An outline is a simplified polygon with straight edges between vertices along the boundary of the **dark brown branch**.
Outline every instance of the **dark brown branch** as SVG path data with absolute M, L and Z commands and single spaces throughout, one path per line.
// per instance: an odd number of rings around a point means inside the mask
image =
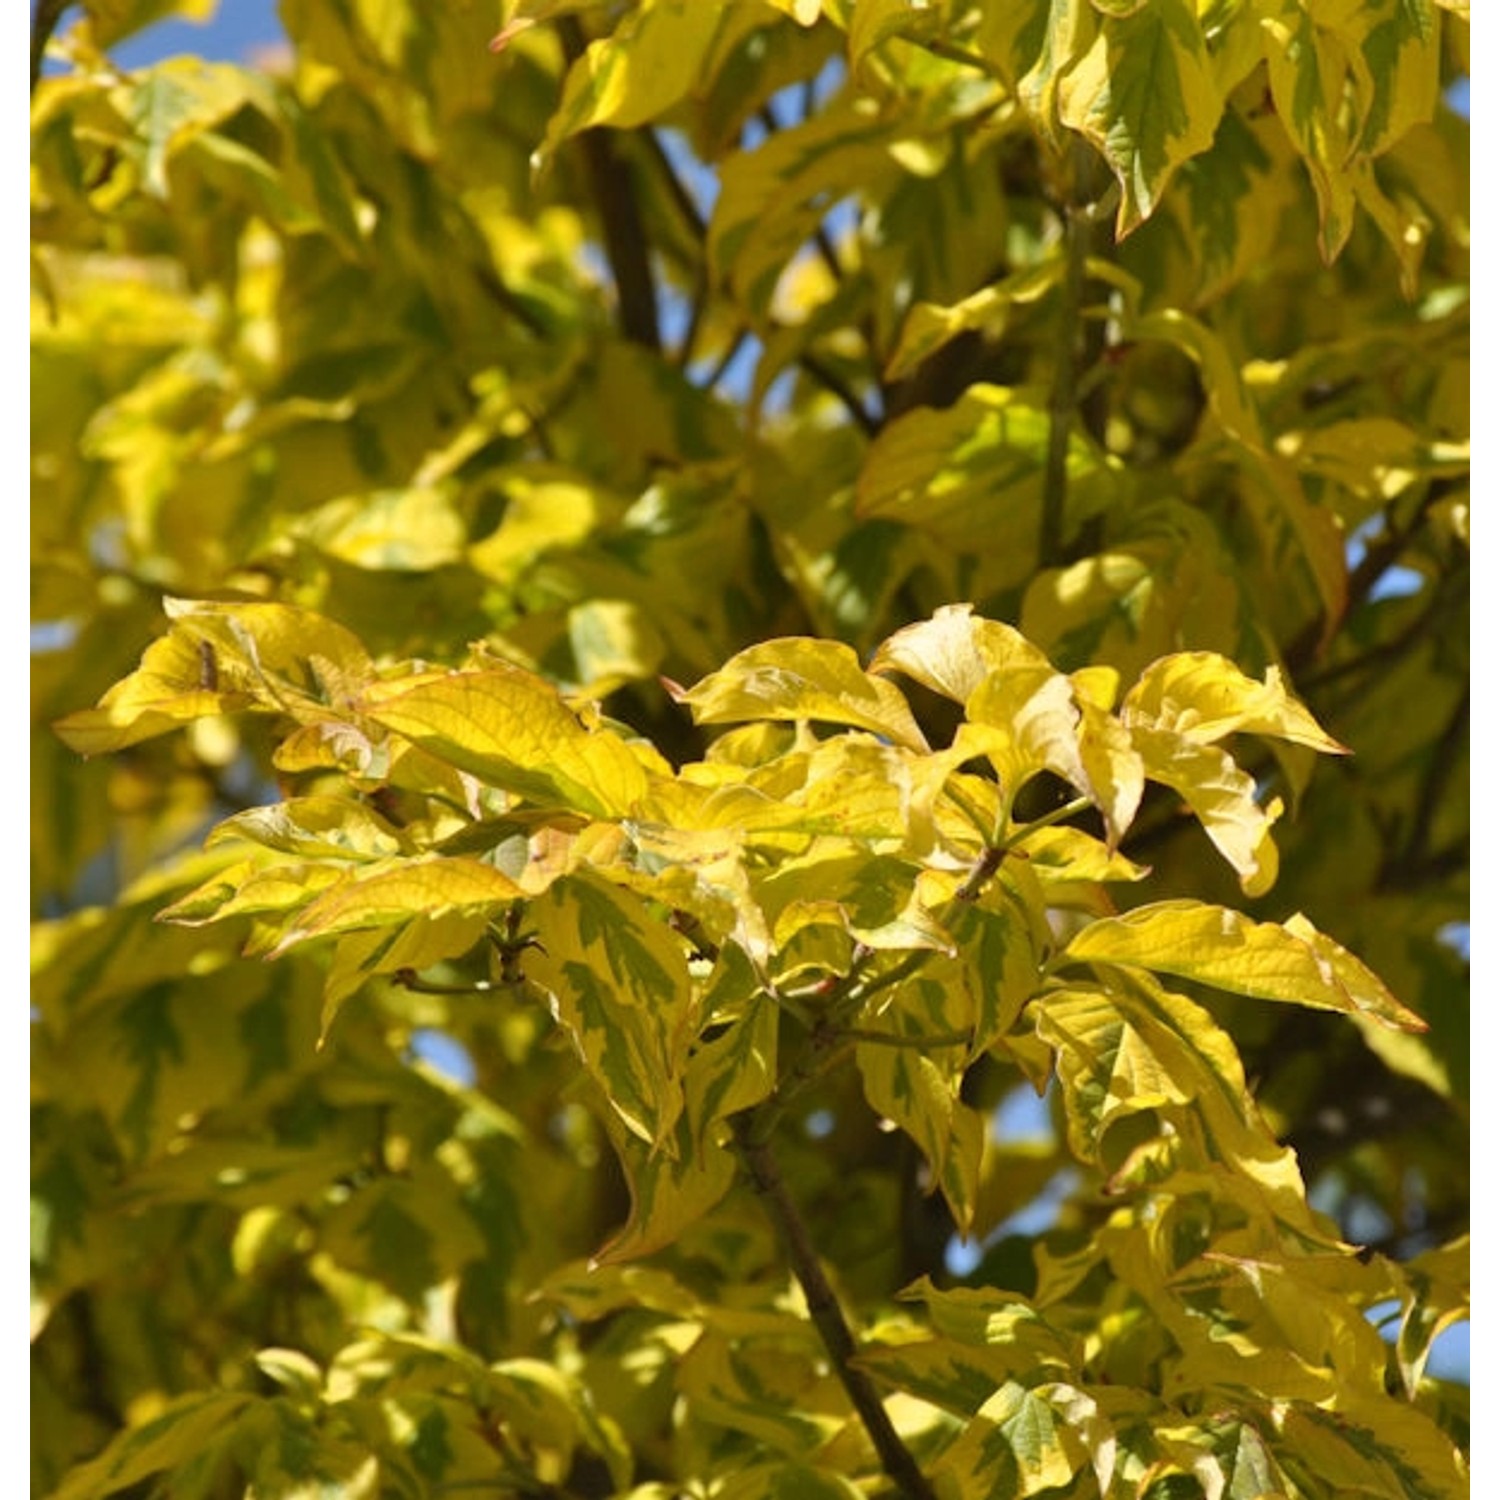
M 594 199 L 601 218 L 606 254 L 617 288 L 621 329 L 627 339 L 659 353 L 661 347 L 658 302 L 640 209 L 631 186 L 628 170 L 606 130 L 595 128 L 582 133 L 579 141 Z M 582 57 L 587 43 L 577 18 L 567 14 L 558 20 L 559 36 L 570 67 Z
M 868 436 L 872 438 L 880 431 L 880 421 L 867 410 L 854 392 L 837 372 L 812 353 L 804 352 L 799 357 L 798 362 L 805 372 L 841 402 L 859 427 Z
M 1293 667 L 1290 652 L 1285 660 L 1302 691 L 1324 687 L 1347 676 L 1390 664 L 1422 642 L 1434 640 L 1440 619 L 1453 607 L 1467 600 L 1468 572 L 1466 568 L 1440 578 L 1430 603 L 1395 637 L 1364 652 L 1320 668 L 1298 674 Z
M 838 1375 L 875 1448 L 887 1474 L 907 1500 L 935 1500 L 931 1487 L 894 1427 L 870 1378 L 853 1363 L 859 1351 L 848 1321 L 825 1274 L 807 1228 L 788 1191 L 768 1141 L 759 1138 L 752 1112 L 735 1117 L 733 1124 L 737 1151 L 749 1180 L 765 1206 L 807 1302 L 809 1313 Z
M 712 390 L 718 384 L 734 361 L 749 336 L 748 330 L 740 329 L 731 343 L 704 382 L 704 389 Z
M 701 240 L 706 234 L 706 223 L 694 198 L 677 174 L 657 133 L 648 129 L 640 132 L 639 138 L 657 169 L 664 177 L 672 201 L 695 236 Z
M 1436 502 L 1455 487 L 1450 483 L 1437 481 L 1430 484 L 1421 501 L 1404 524 L 1392 525 L 1387 511 L 1387 527 L 1380 537 L 1372 541 L 1348 579 L 1344 609 L 1345 618 L 1366 601 L 1377 583 L 1406 550 Z M 1326 623 L 1320 614 L 1309 623 L 1283 652 L 1283 664 L 1295 676 L 1319 656 L 1327 632 Z M 1334 668 L 1327 675 L 1333 676 L 1341 668 Z
M 39 82 L 45 49 L 71 0 L 39 0 L 31 31 L 30 56 L 30 90 L 33 95 Z

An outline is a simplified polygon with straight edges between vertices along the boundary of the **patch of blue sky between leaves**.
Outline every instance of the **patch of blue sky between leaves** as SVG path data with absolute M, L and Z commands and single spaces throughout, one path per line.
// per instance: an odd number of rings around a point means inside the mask
M 1468 1384 L 1471 1364 L 1470 1341 L 1470 1325 L 1467 1320 L 1449 1326 L 1440 1332 L 1431 1344 L 1425 1369 L 1426 1374 L 1434 1378 Z M 1387 1343 L 1394 1344 L 1399 1336 L 1401 1324 L 1401 1303 L 1393 1299 L 1368 1308 L 1365 1315 Z
M 281 46 L 286 38 L 278 16 L 276 0 L 223 0 L 212 16 L 201 22 L 174 16 L 148 26 L 110 49 L 110 56 L 121 69 L 127 71 L 151 65 L 171 56 L 190 55 L 211 60 L 253 64 L 258 53 Z M 62 65 L 48 60 L 43 70 L 50 76 L 67 70 Z M 60 31 L 67 28 L 70 19 L 65 15 Z
M 472 1087 L 476 1080 L 476 1070 L 472 1057 L 462 1043 L 448 1033 L 437 1029 L 421 1028 L 412 1033 L 410 1048 L 412 1055 L 462 1087 Z
M 1384 570 L 1367 595 L 1369 602 L 1410 596 L 1421 591 L 1427 582 L 1424 575 L 1415 569 L 1394 563 Z M 1350 533 L 1346 542 L 1346 562 L 1351 572 L 1357 568 L 1367 554 L 1370 546 L 1385 531 L 1386 521 L 1383 513 L 1371 517 Z
M 1079 1175 L 1073 1168 L 1063 1168 L 1050 1179 L 1043 1191 L 1022 1208 L 1001 1223 L 982 1240 L 966 1241 L 956 1235 L 950 1238 L 944 1252 L 944 1265 L 950 1274 L 960 1277 L 973 1273 L 991 1247 L 1008 1236 L 1034 1237 L 1045 1233 L 1056 1224 L 1063 1205 L 1078 1186 Z
M 1439 929 L 1436 935 L 1439 942 L 1449 947 L 1466 961 L 1470 960 L 1470 924 L 1466 921 L 1454 921 L 1446 924 Z

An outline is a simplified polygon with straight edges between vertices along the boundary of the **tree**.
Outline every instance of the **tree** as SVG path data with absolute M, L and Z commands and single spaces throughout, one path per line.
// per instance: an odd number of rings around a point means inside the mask
M 108 49 L 169 5 L 90 0 L 59 28 L 33 102 L 33 1494 L 91 1496 L 766 1496 L 1445 1497 L 1466 1494 L 1467 1389 L 1426 1370 L 1433 1337 L 1468 1313 L 1467 791 L 1467 126 L 1442 91 L 1469 70 L 1463 2 L 821 0 L 449 3 L 283 0 L 289 57 L 259 70 L 180 57 L 121 74 Z M 34 60 L 63 7 L 43 4 Z

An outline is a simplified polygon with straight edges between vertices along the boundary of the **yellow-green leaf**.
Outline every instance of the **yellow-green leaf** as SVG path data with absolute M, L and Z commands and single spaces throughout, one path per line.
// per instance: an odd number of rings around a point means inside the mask
M 348 798 L 324 795 L 297 798 L 237 814 L 219 824 L 205 841 L 205 848 L 231 840 L 246 840 L 283 853 L 346 860 L 368 860 L 399 855 L 408 851 L 408 844 L 399 831 L 365 803 Z
M 1066 951 L 1069 959 L 1134 964 L 1241 994 L 1368 1016 L 1395 1029 L 1423 1030 L 1426 1023 L 1400 1003 L 1359 960 L 1298 915 L 1281 924 L 1258 922 L 1230 909 L 1186 900 L 1153 903 L 1119 916 L 1092 922 L 1071 940 Z
M 992 672 L 1002 672 L 1018 667 L 1051 668 L 1044 654 L 1010 625 L 974 616 L 972 604 L 948 604 L 940 607 L 931 618 L 902 628 L 880 646 L 870 664 L 871 673 L 898 671 L 936 692 L 963 705 Z
M 754 18 L 735 7 L 701 5 L 695 0 L 648 0 L 625 17 L 612 34 L 590 44 L 569 70 L 561 102 L 549 125 L 538 159 L 546 161 L 562 142 L 586 129 L 606 125 L 621 129 L 643 124 L 664 115 L 701 81 L 710 52 L 745 31 Z
M 121 1431 L 98 1456 L 72 1470 L 64 1484 L 54 1492 L 53 1500 L 93 1500 L 133 1486 L 157 1472 L 182 1465 L 256 1400 L 246 1393 L 196 1392 L 170 1399 L 150 1419 Z
M 684 1230 L 715 1206 L 734 1183 L 737 1169 L 735 1156 L 707 1128 L 700 1136 L 684 1114 L 676 1121 L 673 1151 L 653 1150 L 611 1116 L 609 1132 L 630 1189 L 631 1210 L 626 1223 L 593 1258 L 596 1265 L 612 1265 L 642 1257 L 678 1240 Z
M 1037 555 L 1050 420 L 1029 392 L 978 382 L 970 385 L 953 405 L 943 410 L 920 407 L 889 421 L 869 447 L 855 491 L 858 515 L 899 520 L 930 536 L 940 546 L 983 556 L 998 588 L 1026 581 Z M 1115 494 L 1117 465 L 1075 427 L 1070 433 L 1066 467 L 1068 479 L 1065 533 L 1108 504 Z
M 582 872 L 558 880 L 527 909 L 541 952 L 526 955 L 525 973 L 551 993 L 554 1013 L 571 1038 L 583 1062 L 627 1127 L 654 1147 L 674 1154 L 674 1127 L 683 1106 L 681 1073 L 688 1047 L 693 993 L 684 943 L 661 922 L 652 919 L 641 899 L 592 873 Z
M 1015 1496 L 1018 1500 L 1068 1483 L 1088 1458 L 1082 1441 L 1044 1395 L 1011 1379 L 984 1403 L 959 1438 L 943 1453 L 937 1472 L 953 1481 L 959 1493 Z
M 1172 787 L 1183 799 L 1240 879 L 1248 895 L 1263 895 L 1275 882 L 1280 860 L 1270 830 L 1282 808 L 1276 799 L 1264 808 L 1257 802 L 1255 781 L 1223 750 L 1172 730 L 1131 723 L 1131 736 L 1148 778 Z
M 1004 333 L 1012 307 L 1034 304 L 1056 284 L 1062 275 L 1062 259 L 1053 257 L 983 288 L 950 307 L 920 302 L 906 316 L 896 348 L 886 364 L 885 379 L 892 382 L 905 376 L 943 346 L 964 332 L 979 331 L 992 340 Z M 865 9 L 861 4 L 856 15 Z
M 1061 122 L 1083 133 L 1105 155 L 1122 187 L 1117 231 L 1123 236 L 1152 213 L 1176 167 L 1211 146 L 1224 103 L 1215 81 L 1196 7 L 1188 0 L 1154 0 L 1125 14 L 1106 14 L 1089 49 L 1057 84 Z

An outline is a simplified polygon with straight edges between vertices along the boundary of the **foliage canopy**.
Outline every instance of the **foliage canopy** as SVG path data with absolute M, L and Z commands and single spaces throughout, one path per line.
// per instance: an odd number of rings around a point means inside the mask
M 84 0 L 33 93 L 33 1494 L 159 1496 L 1055 1497 L 1059 1500 L 1441 1500 L 1467 1494 L 1467 1390 L 1426 1369 L 1434 1337 L 1468 1315 L 1468 969 L 1450 934 L 1468 915 L 1468 131 L 1442 92 L 1468 69 L 1466 3 L 1282 0 L 637 0 L 281 0 L 289 52 L 257 68 L 179 57 L 127 74 L 109 49 L 171 3 Z

